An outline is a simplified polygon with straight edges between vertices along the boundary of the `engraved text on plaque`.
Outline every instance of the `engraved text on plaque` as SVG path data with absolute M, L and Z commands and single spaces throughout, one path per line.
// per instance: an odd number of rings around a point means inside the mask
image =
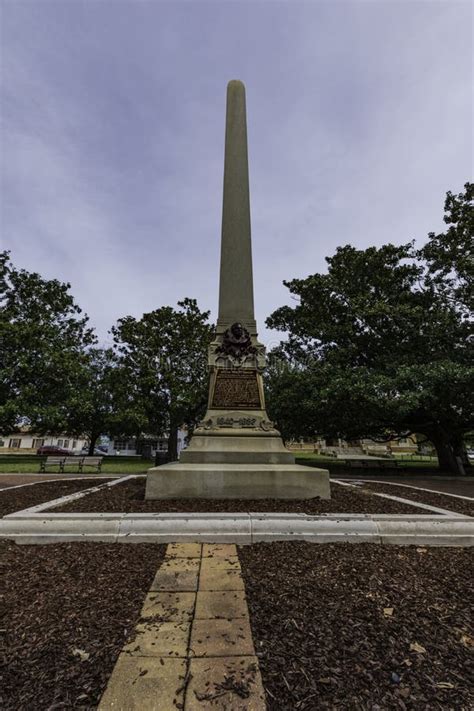
M 218 369 L 216 373 L 216 378 L 211 407 L 214 408 L 239 409 L 259 409 L 262 407 L 260 397 L 257 373 L 255 370 L 236 370 Z

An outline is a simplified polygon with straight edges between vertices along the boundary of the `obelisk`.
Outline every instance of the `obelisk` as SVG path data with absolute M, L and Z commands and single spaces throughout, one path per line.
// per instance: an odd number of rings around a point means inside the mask
M 266 364 L 265 347 L 258 341 L 254 311 L 246 111 L 245 86 L 239 81 L 230 81 L 227 90 L 227 97 L 219 304 L 215 340 L 210 344 L 208 357 L 210 373 L 209 397 L 206 415 L 195 431 L 189 446 L 181 454 L 180 461 L 152 468 L 147 473 L 146 499 L 179 498 L 212 498 L 259 499 L 269 498 L 300 499 L 317 497 L 330 498 L 329 476 L 326 470 L 296 465 L 293 454 L 285 448 L 280 434 L 266 414 L 262 374 Z
M 229 322 L 240 322 L 253 334 L 256 330 L 254 311 L 249 188 L 245 88 L 241 81 L 232 81 L 228 83 L 227 94 L 225 152 L 220 272 L 219 302 L 217 332 L 223 332 L 228 326 Z

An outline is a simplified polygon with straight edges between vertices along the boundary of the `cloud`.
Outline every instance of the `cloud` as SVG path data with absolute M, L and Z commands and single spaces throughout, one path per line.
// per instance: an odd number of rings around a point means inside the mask
M 1 240 L 19 266 L 71 282 L 73 293 L 105 341 L 109 327 L 122 315 L 140 313 L 191 295 L 216 315 L 223 166 L 225 87 L 230 78 L 242 78 L 247 86 L 256 313 L 264 341 L 274 337 L 263 328 L 264 317 L 289 298 L 281 280 L 306 275 L 325 268 L 324 257 L 346 242 L 360 246 L 423 239 L 429 230 L 441 228 L 444 193 L 449 189 L 459 191 L 472 172 L 471 11 L 470 3 L 384 2 L 255 3 L 88 2 L 4 2 L 2 32 L 2 175 Z

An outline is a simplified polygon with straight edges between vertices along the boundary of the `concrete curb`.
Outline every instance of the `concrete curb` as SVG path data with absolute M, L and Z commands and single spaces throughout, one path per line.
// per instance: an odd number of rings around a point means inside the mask
M 0 538 L 6 538 L 22 544 L 37 544 L 80 541 L 131 543 L 148 542 L 153 543 L 194 542 L 251 544 L 257 542 L 284 540 L 304 540 L 315 543 L 342 542 L 357 543 L 361 542 L 384 543 L 403 545 L 456 546 L 474 546 L 474 518 L 460 516 L 402 515 L 343 515 L 331 514 L 316 516 L 301 514 L 257 513 L 235 514 L 178 514 L 23 514 L 2 518 L 0 522 Z

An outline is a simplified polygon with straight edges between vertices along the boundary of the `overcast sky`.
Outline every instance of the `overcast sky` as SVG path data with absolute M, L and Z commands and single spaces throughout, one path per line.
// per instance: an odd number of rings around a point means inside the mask
M 445 191 L 459 191 L 472 174 L 472 4 L 458 1 L 386 1 L 240 2 L 79 0 L 1 0 L 2 145 L 1 241 L 18 266 L 70 282 L 78 304 L 87 312 L 103 343 L 111 326 L 120 316 L 140 314 L 189 296 L 216 316 L 217 306 L 226 84 L 232 78 L 246 83 L 256 313 L 263 342 L 274 342 L 276 336 L 264 330 L 264 318 L 289 299 L 282 281 L 325 270 L 324 258 L 344 243 L 364 247 L 426 238 L 427 231 L 441 229 Z

